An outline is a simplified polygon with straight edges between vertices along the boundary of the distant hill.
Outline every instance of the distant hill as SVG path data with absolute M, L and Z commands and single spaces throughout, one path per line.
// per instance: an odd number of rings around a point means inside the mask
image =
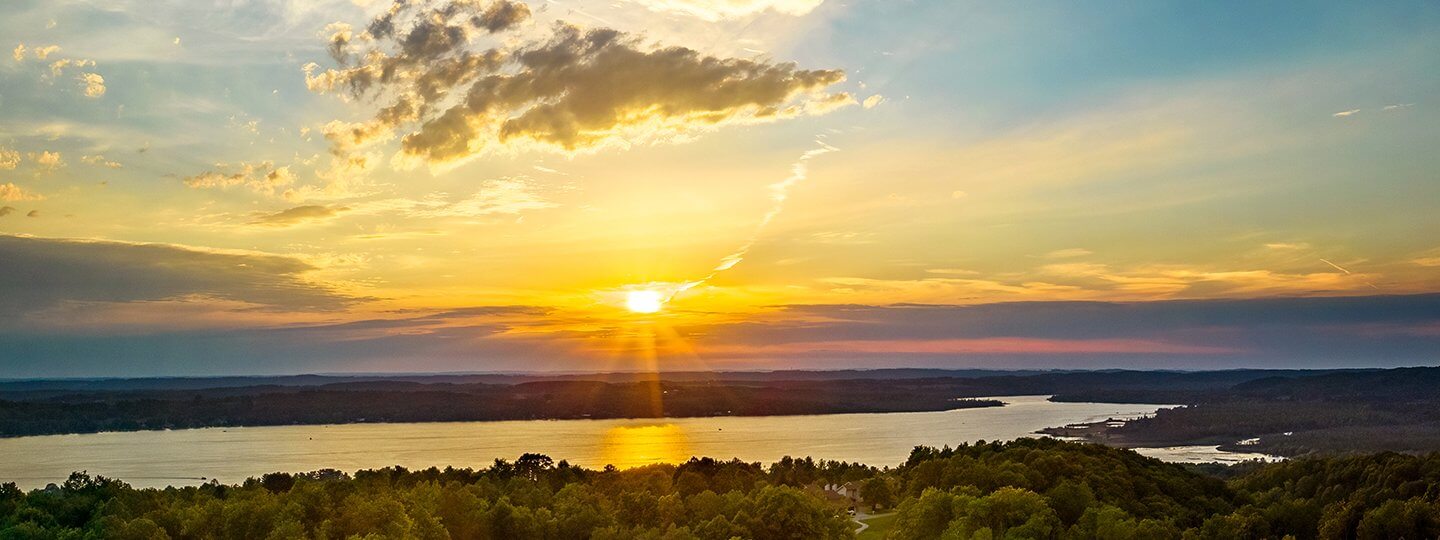
M 692 371 L 652 373 L 626 372 L 592 373 L 449 373 L 421 374 L 318 374 L 259 376 L 25 379 L 0 380 L 0 395 L 25 392 L 59 392 L 187 390 L 272 386 L 310 387 L 341 383 L 384 382 L 434 384 L 516 384 L 540 381 L 579 380 L 609 382 L 634 382 L 656 379 L 675 382 L 715 381 L 744 382 L 845 380 L 850 379 L 891 380 L 937 378 L 969 378 L 1059 376 L 1067 380 L 1086 381 L 1105 379 L 1111 382 L 1127 381 L 1145 387 L 1160 379 L 1179 384 L 1184 388 L 1226 386 L 1268 377 L 1297 377 L 1336 372 L 1336 370 L 1257 370 L 1189 371 L 1092 370 L 995 370 L 973 369 L 887 368 L 881 369 L 742 371 Z

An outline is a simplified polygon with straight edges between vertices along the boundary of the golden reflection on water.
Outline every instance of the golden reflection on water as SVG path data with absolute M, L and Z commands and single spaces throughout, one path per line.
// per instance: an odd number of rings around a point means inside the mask
M 688 437 L 684 429 L 673 423 L 617 426 L 606 431 L 601 444 L 601 456 L 604 463 L 614 465 L 621 469 L 659 463 L 679 463 L 689 459 L 693 454 Z

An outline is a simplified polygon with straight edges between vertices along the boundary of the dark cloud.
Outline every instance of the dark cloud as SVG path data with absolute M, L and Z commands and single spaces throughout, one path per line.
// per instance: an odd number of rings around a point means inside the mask
M 330 207 L 318 205 L 304 205 L 291 208 L 275 213 L 261 215 L 250 223 L 254 224 L 268 226 L 282 227 L 294 225 L 309 221 L 319 220 L 329 218 L 349 209 L 345 207 Z
M 689 329 L 705 343 L 766 346 L 836 342 L 893 342 L 922 343 L 927 341 L 1012 339 L 1021 345 L 1031 340 L 1081 344 L 1101 340 L 1156 348 L 1156 352 L 1092 354 L 1058 351 L 1005 353 L 888 355 L 866 352 L 828 351 L 795 355 L 800 358 L 837 360 L 853 366 L 884 360 L 894 364 L 961 365 L 968 367 L 1166 367 L 1170 368 L 1395 366 L 1435 363 L 1440 346 L 1440 294 L 1413 295 L 1156 301 L 1146 302 L 1017 302 L 962 306 L 940 305 L 820 305 L 787 307 L 770 319 Z M 1184 352 L 1186 348 L 1213 348 L 1212 352 Z M 887 357 L 902 356 L 906 361 L 887 361 Z
M 854 368 L 899 366 L 970 368 L 1168 368 L 1172 369 L 1381 367 L 1435 363 L 1440 346 L 1440 294 L 1426 295 L 1116 303 L 1100 302 L 1036 302 L 959 306 L 909 305 L 885 306 L 841 305 L 792 306 L 742 323 L 676 327 L 675 331 L 699 356 L 660 358 L 666 369 L 745 368 Z M 621 331 L 584 319 L 585 330 L 539 331 L 566 316 L 563 312 L 528 306 L 492 306 L 440 312 L 405 312 L 339 323 L 137 333 L 112 333 L 0 332 L 0 376 L 128 374 L 137 375 L 296 373 L 324 371 L 467 371 L 636 369 L 604 352 L 584 351 L 587 345 L 614 345 Z M 902 347 L 888 353 L 881 347 L 810 349 L 783 345 L 827 342 L 897 344 L 970 339 L 1016 340 L 1019 350 L 945 353 Z M 1133 351 L 1024 350 L 1022 346 L 1041 340 L 1064 345 L 1104 339 L 1109 344 L 1139 343 L 1143 347 Z M 1180 346 L 1146 352 L 1155 344 Z
M 9 206 L 0 207 L 0 217 L 6 216 L 18 210 L 13 207 Z
M 945 305 L 806 305 L 786 307 L 781 319 L 796 322 L 732 326 L 730 332 L 752 333 L 757 339 L 768 342 L 813 341 L 832 339 L 926 339 L 1007 337 L 1078 339 L 1154 337 L 1181 331 L 1238 328 L 1246 329 L 1378 325 L 1440 325 L 1440 294 L 1338 297 L 1283 297 L 1279 298 L 1110 302 L 1068 301 L 995 303 L 963 306 Z
M 304 275 L 314 269 L 311 265 L 291 257 L 262 254 L 200 251 L 169 245 L 36 238 L 0 235 L 0 320 L 9 320 L 64 302 L 128 302 L 172 299 L 199 295 L 288 309 L 332 309 L 342 307 L 355 299 L 329 288 L 305 281 Z
M 497 3 L 481 11 L 476 2 L 449 2 L 404 27 L 398 22 L 405 9 L 393 9 L 375 20 L 358 36 L 344 26 L 337 27 L 330 47 L 341 68 L 317 72 L 318 66 L 307 66 L 307 82 L 313 91 L 343 91 L 355 97 L 387 100 L 372 120 L 357 124 L 334 122 L 325 130 L 338 152 L 400 135 L 405 156 L 434 163 L 460 159 L 495 147 L 528 142 L 571 152 L 612 143 L 624 144 L 664 140 L 727 123 L 751 123 L 824 112 L 856 102 L 848 93 L 830 93 L 827 89 L 845 79 L 843 70 L 801 70 L 796 64 L 711 56 L 683 47 L 648 47 L 637 37 L 606 28 L 587 30 L 557 22 L 549 39 L 508 50 L 473 51 L 469 40 L 479 33 L 503 30 L 529 12 L 521 4 Z

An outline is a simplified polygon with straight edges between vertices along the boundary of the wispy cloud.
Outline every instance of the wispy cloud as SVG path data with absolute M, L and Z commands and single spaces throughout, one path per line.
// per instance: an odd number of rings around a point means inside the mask
M 124 166 L 119 162 L 107 159 L 104 155 L 84 155 L 81 159 L 82 162 L 87 164 L 114 169 L 122 168 Z
M 224 189 L 238 186 L 242 186 L 257 193 L 268 195 L 276 195 L 283 188 L 293 183 L 295 179 L 288 166 L 277 167 L 271 160 L 257 163 L 241 163 L 235 166 L 217 164 L 216 170 L 206 171 L 196 175 L 183 178 L 182 182 L 189 187 L 199 189 Z
M 1333 268 L 1342 272 L 1347 275 L 1352 275 L 1353 273 L 1349 270 L 1338 265 L 1326 259 L 1322 258 L 1321 257 L 1320 261 L 1328 265 Z
M 350 209 L 345 207 L 336 207 L 317 205 L 302 205 L 283 210 L 275 213 L 263 214 L 255 218 L 251 223 L 257 225 L 272 227 L 287 227 L 330 218 Z
M 1092 251 L 1082 248 L 1067 248 L 1049 252 L 1044 255 L 1044 258 L 1053 259 L 1057 259 L 1081 257 L 1087 256 L 1093 254 Z
M 538 193 L 532 181 L 528 178 L 516 176 L 490 180 L 482 183 L 480 190 L 468 197 L 457 201 L 451 202 L 441 198 L 434 198 L 404 203 L 408 208 L 405 212 L 409 215 L 419 217 L 479 217 L 498 214 L 514 215 L 529 211 L 559 207 L 558 203 L 546 199 Z
M 791 188 L 797 184 L 807 179 L 809 175 L 809 162 L 816 157 L 840 150 L 817 139 L 818 148 L 807 151 L 801 155 L 799 159 L 791 165 L 791 174 L 783 180 L 769 186 L 772 204 L 770 210 L 762 217 L 750 239 L 734 252 L 722 258 L 719 264 L 706 276 L 683 285 L 675 293 L 682 292 L 707 282 L 720 272 L 728 270 L 739 264 L 753 247 L 768 226 L 783 210 Z
M 682 13 L 708 21 L 754 16 L 768 11 L 793 16 L 801 16 L 809 13 L 822 4 L 824 0 L 627 0 L 657 11 Z
M 1264 244 L 1267 249 L 1279 251 L 1294 251 L 1308 249 L 1310 245 L 1304 242 L 1273 242 Z

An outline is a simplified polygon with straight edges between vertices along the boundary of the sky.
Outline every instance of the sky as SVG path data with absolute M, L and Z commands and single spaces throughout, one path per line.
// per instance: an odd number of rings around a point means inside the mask
M 1440 362 L 1440 6 L 1433 2 L 993 2 L 897 0 L 15 0 L 0 9 L 0 180 L 0 378 L 306 373 L 826 369 L 903 367 L 1228 369 L 1407 366 Z

